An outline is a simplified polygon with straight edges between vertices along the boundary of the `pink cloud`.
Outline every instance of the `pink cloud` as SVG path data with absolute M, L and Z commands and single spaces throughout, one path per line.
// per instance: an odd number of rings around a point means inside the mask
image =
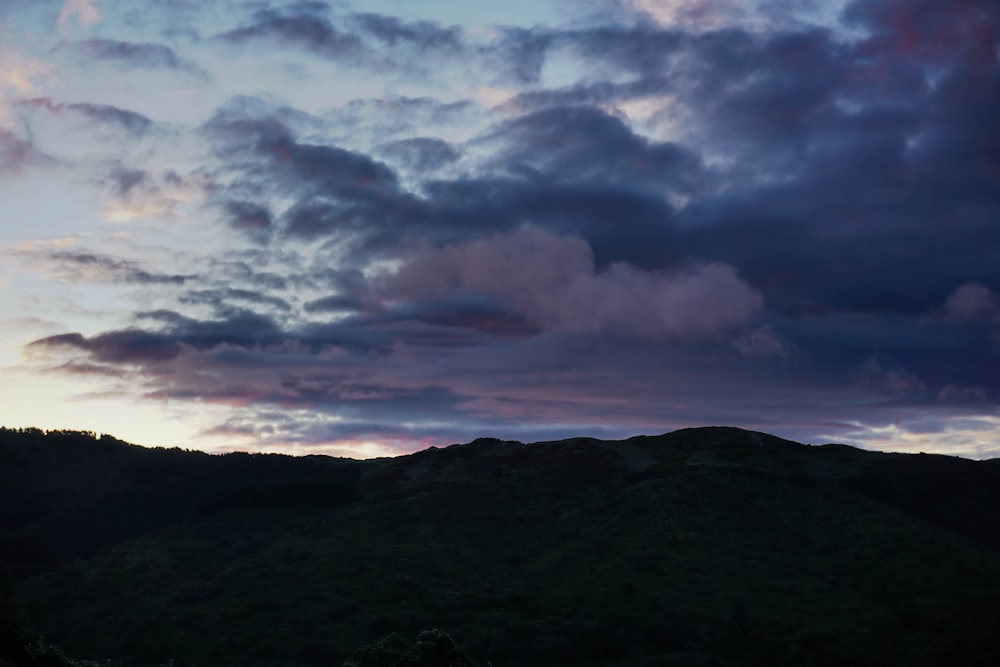
M 27 142 L 0 127 L 0 173 L 7 172 L 18 172 L 22 166 L 30 162 L 35 158 L 36 154 L 32 146 Z
M 90 26 L 99 22 L 102 17 L 99 5 L 93 0 L 67 0 L 63 6 L 58 17 L 58 24 L 62 29 L 70 26 L 75 22 L 82 26 Z
M 947 316 L 954 319 L 963 320 L 999 318 L 1000 314 L 1000 296 L 984 285 L 970 281 L 954 290 L 947 298 L 945 304 L 945 311 Z
M 727 328 L 744 324 L 763 308 L 762 295 L 742 280 L 731 266 L 718 263 L 703 264 L 672 272 L 647 271 L 621 261 L 598 272 L 590 246 L 578 236 L 558 236 L 545 230 L 528 228 L 502 235 L 439 247 L 424 246 L 417 249 L 396 272 L 383 277 L 381 287 L 387 299 L 404 300 L 467 292 L 486 294 L 544 330 L 602 331 L 649 339 L 672 337 L 716 335 Z

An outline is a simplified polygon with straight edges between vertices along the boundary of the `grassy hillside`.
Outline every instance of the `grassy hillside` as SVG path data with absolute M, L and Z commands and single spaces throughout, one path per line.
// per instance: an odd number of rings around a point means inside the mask
M 992 638 L 1000 619 L 1000 465 L 937 456 L 877 454 L 840 446 L 809 447 L 738 429 L 705 428 L 615 442 L 580 439 L 528 445 L 490 440 L 374 461 L 239 455 L 216 457 L 177 450 L 150 450 L 80 434 L 0 433 L 0 495 L 4 511 L 0 534 L 0 560 L 8 562 L 31 627 L 73 654 L 119 659 L 128 665 L 340 665 L 357 647 L 394 632 L 411 639 L 423 628 L 444 628 L 479 662 L 497 665 L 1000 665 L 1000 645 Z

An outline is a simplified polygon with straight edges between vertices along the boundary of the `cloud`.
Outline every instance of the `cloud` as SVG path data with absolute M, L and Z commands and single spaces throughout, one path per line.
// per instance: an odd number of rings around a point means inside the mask
M 497 299 L 500 304 L 545 330 L 605 331 L 646 338 L 714 335 L 729 327 L 745 324 L 762 308 L 761 294 L 742 281 L 731 267 L 718 264 L 697 265 L 682 271 L 669 273 L 644 271 L 626 263 L 617 263 L 598 273 L 591 249 L 580 237 L 561 237 L 544 230 L 528 228 L 505 235 L 435 247 L 422 247 L 405 259 L 400 269 L 384 277 L 385 294 L 392 299 L 410 299 L 454 293 L 482 294 Z
M 597 73 L 598 77 L 589 77 L 583 82 L 633 82 L 638 80 L 655 78 L 673 80 L 675 76 L 685 74 L 689 67 L 701 65 L 690 50 L 697 40 L 682 31 L 641 24 L 627 26 L 608 24 L 589 28 L 559 31 L 552 35 L 552 43 L 583 59 L 587 66 Z M 741 33 L 734 32 L 726 36 L 732 39 L 740 39 Z
M 357 29 L 386 46 L 392 48 L 409 47 L 414 49 L 416 53 L 424 57 L 437 53 L 441 55 L 460 56 L 465 48 L 462 37 L 461 29 L 456 26 L 446 27 L 432 21 L 404 21 L 396 17 L 373 13 L 359 13 L 351 16 L 350 21 Z
M 298 13 L 267 9 L 256 12 L 249 24 L 218 35 L 217 39 L 235 45 L 241 45 L 258 41 L 268 41 L 279 44 L 295 46 L 323 57 L 335 60 L 359 58 L 363 51 L 362 43 L 356 35 L 338 29 L 324 16 L 309 12 Z
M 9 51 L 5 49 L 0 52 L 0 62 L 2 66 L 0 70 L 0 93 L 12 93 L 22 97 L 33 94 L 38 89 L 39 83 L 51 70 L 51 66 L 43 60 L 27 58 L 16 52 Z M 0 120 L 4 120 L 1 115 Z
M 51 349 L 68 348 L 86 351 L 95 361 L 111 364 L 152 364 L 174 360 L 180 353 L 179 345 L 167 336 L 136 329 L 103 333 L 89 338 L 77 333 L 64 334 L 43 338 L 29 344 L 30 349 Z
M 629 4 L 630 9 L 646 16 L 665 27 L 681 27 L 698 30 L 717 29 L 733 21 L 733 14 L 739 14 L 741 4 L 728 0 L 709 2 L 702 0 L 684 0 L 668 3 L 662 3 L 651 0 L 632 0 Z
M 356 311 L 363 305 L 363 301 L 354 296 L 348 295 L 334 295 L 325 297 L 308 302 L 304 306 L 304 310 L 308 313 L 344 313 Z
M 20 173 L 24 167 L 49 162 L 49 158 L 40 152 L 29 142 L 12 132 L 0 127 L 0 174 Z
M 132 283 L 146 285 L 183 285 L 194 276 L 186 275 L 149 272 L 136 262 L 85 251 L 50 251 L 43 256 L 45 260 L 55 265 L 55 275 L 61 282 L 95 282 Z
M 101 123 L 119 127 L 133 134 L 140 135 L 146 133 L 153 125 L 153 121 L 145 115 L 110 105 L 83 103 L 54 103 L 51 98 L 33 98 L 20 101 L 18 106 L 43 109 L 58 115 L 67 112 L 73 112 L 87 119 Z
M 744 332 L 733 341 L 733 345 L 740 353 L 749 358 L 778 358 L 787 359 L 791 357 L 791 347 L 787 341 L 782 338 L 772 325 L 766 324 Z
M 297 192 L 316 193 L 348 197 L 366 190 L 392 188 L 396 187 L 396 176 L 386 165 L 362 153 L 324 143 L 310 143 L 298 140 L 291 128 L 273 115 L 260 116 L 242 100 L 235 100 L 218 111 L 201 129 L 206 135 L 217 142 L 219 156 L 242 169 L 247 159 L 254 161 L 247 171 L 259 171 L 262 166 L 268 167 L 268 177 L 281 179 L 281 188 L 292 186 Z
M 432 63 L 447 65 L 449 59 L 464 57 L 469 51 L 458 26 L 445 26 L 429 20 L 409 21 L 387 15 L 369 12 L 351 13 L 335 23 L 330 19 L 328 6 L 320 3 L 313 5 L 298 5 L 257 10 L 245 24 L 215 36 L 216 41 L 238 46 L 254 43 L 269 43 L 292 47 L 321 58 L 344 64 L 377 70 L 399 70 L 419 73 L 425 76 L 433 72 Z
M 66 51 L 101 61 L 105 61 L 131 68 L 165 69 L 183 71 L 194 74 L 204 74 L 203 70 L 193 63 L 178 56 L 172 48 L 164 44 L 145 42 L 130 42 L 96 38 L 74 42 L 60 42 L 53 50 L 58 51 Z
M 248 117 L 239 106 L 221 110 L 203 126 L 202 132 L 214 141 L 227 178 L 237 184 L 238 191 L 291 199 L 287 208 L 271 217 L 273 231 L 279 238 L 303 241 L 333 241 L 354 247 L 362 263 L 373 247 L 386 246 L 398 241 L 399 227 L 420 217 L 421 202 L 404 190 L 395 172 L 386 164 L 364 153 L 328 144 L 299 141 L 288 126 L 273 117 Z M 268 237 L 261 227 L 242 225 L 242 229 L 259 242 Z
M 987 392 L 983 389 L 979 387 L 963 386 L 958 386 L 949 384 L 942 388 L 938 395 L 939 400 L 945 403 L 979 405 L 988 404 L 990 400 Z
M 509 172 L 538 174 L 551 179 L 599 182 L 603 185 L 620 184 L 632 186 L 646 185 L 662 192 L 666 190 L 690 193 L 701 177 L 701 166 L 697 157 L 688 150 L 676 144 L 650 142 L 635 134 L 624 121 L 591 107 L 556 107 L 518 117 L 501 125 L 494 134 L 507 146 L 501 156 L 503 168 Z
M 178 299 L 181 304 L 206 304 L 212 306 L 216 312 L 223 315 L 240 311 L 241 307 L 234 305 L 238 303 L 274 309 L 280 312 L 288 312 L 292 310 L 292 306 L 286 300 L 256 291 L 236 288 L 225 288 L 221 289 L 198 290 L 187 292 Z
M 854 0 L 846 5 L 843 15 L 844 20 L 853 27 L 867 31 L 862 47 L 869 53 L 876 53 L 882 58 L 905 59 L 918 63 L 959 61 L 966 65 L 994 67 L 997 36 L 994 29 L 1000 17 L 1000 11 L 988 3 L 959 3 L 943 5 L 927 0 L 905 3 L 884 2 L 875 0 Z
M 274 224 L 272 213 L 267 207 L 246 200 L 228 200 L 222 205 L 230 226 L 261 242 L 268 240 Z
M 964 321 L 990 319 L 1000 321 L 1000 295 L 983 285 L 975 282 L 970 282 L 959 287 L 949 294 L 945 303 L 945 315 L 954 320 Z
M 401 164 L 409 170 L 414 171 L 424 176 L 429 172 L 434 171 L 452 163 L 459 159 L 460 153 L 449 143 L 441 139 L 426 137 L 413 137 L 383 144 L 375 149 L 378 153 Z
M 200 320 L 182 315 L 176 312 L 163 310 L 139 314 L 141 319 L 160 323 L 164 326 L 155 335 L 168 337 L 177 343 L 199 350 L 208 350 L 222 346 L 236 346 L 249 348 L 259 346 L 279 345 L 286 338 L 280 327 L 272 317 L 243 308 L 233 307 L 226 310 L 222 318 L 215 320 Z
M 111 222 L 129 222 L 140 219 L 160 218 L 173 219 L 180 217 L 186 207 L 204 201 L 215 188 L 207 174 L 199 173 L 183 175 L 171 169 L 155 170 L 143 170 L 117 165 L 104 180 L 102 215 Z
M 924 382 L 914 375 L 906 370 L 898 367 L 885 367 L 878 358 L 873 356 L 855 369 L 853 374 L 859 383 L 865 387 L 892 394 L 907 394 L 921 392 L 926 388 Z
M 381 97 L 355 99 L 340 107 L 327 113 L 327 117 L 335 124 L 356 131 L 367 129 L 373 133 L 377 144 L 384 143 L 389 136 L 406 135 L 421 127 L 428 127 L 437 132 L 442 128 L 463 127 L 478 120 L 480 113 L 472 101 L 463 99 L 447 102 L 428 96 L 413 97 L 392 95 Z
M 507 80 L 522 85 L 538 82 L 548 55 L 555 44 L 555 36 L 550 30 L 535 28 L 529 29 L 513 27 L 500 27 L 494 30 L 497 34 L 496 42 L 484 48 L 480 51 L 489 72 L 497 73 L 502 80 Z
M 65 28 L 71 25 L 74 21 L 81 25 L 86 27 L 98 23 L 102 17 L 99 6 L 95 0 L 66 0 L 60 12 L 57 20 L 60 28 Z
M 80 324 L 33 349 L 64 361 L 64 372 L 123 372 L 152 400 L 208 401 L 232 409 L 231 429 L 277 442 L 461 440 L 490 432 L 532 437 L 580 432 L 616 435 L 724 419 L 792 435 L 857 433 L 857 443 L 909 434 L 959 415 L 993 411 L 1000 382 L 993 371 L 998 329 L 1000 166 L 997 11 L 983 3 L 852 1 L 838 24 L 839 3 L 601 0 L 599 12 L 582 19 L 578 2 L 548 25 L 495 25 L 478 36 L 443 22 L 357 12 L 320 2 L 246 3 L 223 24 L 199 2 L 170 3 L 166 29 L 159 14 L 128 14 L 128 33 L 111 14 L 100 23 L 102 38 L 60 43 L 55 54 L 122 68 L 127 79 L 146 82 L 152 72 L 196 72 L 195 55 L 219 77 L 185 81 L 193 117 L 210 119 L 195 129 L 179 124 L 169 103 L 147 118 L 130 85 L 109 89 L 97 79 L 85 98 L 39 87 L 67 85 L 25 55 L 0 54 L 0 173 L 11 177 L 40 162 L 67 123 L 36 122 L 47 114 L 122 132 L 100 148 L 107 161 L 59 165 L 80 182 L 100 182 L 104 218 L 144 223 L 91 231 L 86 245 L 129 243 L 123 257 L 65 246 L 33 255 L 55 281 L 137 285 L 151 298 L 127 330 Z M 185 258 L 185 273 L 135 259 L 163 243 Z M 19 219 L 71 204 L 72 188 L 58 197 L 23 200 Z M 313 70 L 329 73 L 334 91 L 294 89 Z M 58 3 L 78 25 L 91 2 Z M 212 112 L 214 101 L 247 85 L 260 94 L 232 96 Z M 152 129 L 172 122 L 169 145 Z M 264 65 L 250 82 L 231 75 Z

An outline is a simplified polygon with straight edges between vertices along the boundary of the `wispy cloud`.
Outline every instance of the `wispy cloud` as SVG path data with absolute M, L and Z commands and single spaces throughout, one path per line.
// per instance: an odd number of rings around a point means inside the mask
M 123 41 L 99 38 L 93 38 L 80 41 L 62 41 L 53 48 L 56 53 L 63 52 L 82 57 L 130 68 L 145 68 L 175 70 L 203 76 L 204 71 L 192 61 L 180 57 L 170 46 L 160 43 Z
M 133 134 L 140 135 L 148 131 L 154 124 L 152 120 L 145 115 L 110 105 L 83 103 L 56 103 L 50 98 L 32 98 L 17 102 L 19 106 L 41 109 L 59 115 L 68 112 L 77 114 L 82 117 L 99 123 L 103 123 L 119 127 Z

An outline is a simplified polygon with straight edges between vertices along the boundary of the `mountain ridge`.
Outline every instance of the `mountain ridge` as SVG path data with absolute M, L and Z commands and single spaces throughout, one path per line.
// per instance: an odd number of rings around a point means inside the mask
M 1000 602 L 1000 466 L 955 457 L 877 453 L 841 445 L 808 446 L 761 433 L 726 427 L 706 427 L 616 441 L 578 438 L 529 444 L 486 438 L 397 457 L 363 461 L 147 449 L 77 433 L 0 432 L 0 559 L 7 562 L 31 627 L 75 655 L 116 659 L 131 665 L 336 665 L 351 657 L 353 649 L 396 631 L 406 637 L 435 626 L 452 634 L 476 659 L 496 665 L 829 664 L 993 664 L 1000 652 L 990 639 Z

